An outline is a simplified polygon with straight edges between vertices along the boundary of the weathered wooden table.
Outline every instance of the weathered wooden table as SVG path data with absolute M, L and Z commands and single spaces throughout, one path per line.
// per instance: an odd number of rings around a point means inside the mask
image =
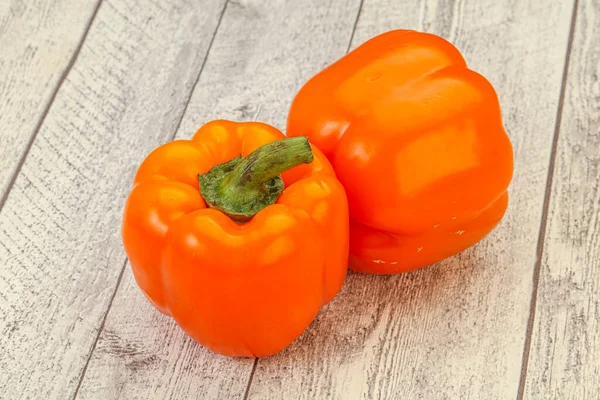
M 400 0 L 306 0 L 302 1 L 214 0 L 0 0 L 0 399 L 187 399 L 598 399 L 600 387 L 600 0 Z M 460 48 L 471 67 L 486 76 L 499 91 L 504 121 L 514 145 L 516 165 L 508 214 L 493 234 L 472 249 L 438 264 L 410 274 L 384 277 L 350 274 L 341 294 L 323 310 L 305 334 L 285 351 L 269 359 L 231 359 L 214 355 L 187 338 L 173 321 L 154 311 L 135 284 L 119 238 L 122 209 L 136 167 L 153 148 L 174 138 L 189 138 L 199 126 L 210 119 L 261 120 L 283 128 L 293 94 L 312 74 L 374 35 L 393 28 L 419 29 L 443 36 Z

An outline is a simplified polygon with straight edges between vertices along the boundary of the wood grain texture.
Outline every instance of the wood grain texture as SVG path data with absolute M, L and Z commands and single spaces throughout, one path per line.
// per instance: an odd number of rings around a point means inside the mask
M 0 126 L 2 130 L 0 136 L 0 200 L 5 193 L 30 140 L 53 98 L 63 76 L 66 72 L 98 4 L 98 0 L 85 0 L 73 2 L 66 0 L 37 0 L 25 2 L 21 0 L 2 0 L 0 4 Z
M 573 2 L 569 0 L 547 2 L 504 0 L 469 2 L 365 0 L 353 42 L 353 47 L 381 32 L 395 28 L 410 28 L 432 32 L 450 40 L 461 50 L 472 68 L 488 77 L 499 93 L 505 125 L 514 144 L 516 163 L 509 210 L 503 222 L 486 240 L 457 256 L 423 270 L 399 276 L 382 277 L 351 274 L 341 294 L 324 310 L 306 333 L 289 349 L 271 358 L 259 361 L 249 392 L 249 399 L 514 399 L 517 395 L 532 289 L 532 283 L 548 168 Z
M 55 99 L 0 214 L 0 399 L 63 399 L 73 396 L 117 283 L 125 258 L 120 239 L 120 226 L 122 207 L 136 168 L 143 158 L 156 144 L 171 137 L 177 126 L 198 75 L 223 7 L 223 2 L 174 0 L 169 2 L 128 0 L 104 0 L 76 61 Z M 123 352 L 137 352 L 136 348 L 122 343 Z
M 211 119 L 222 118 L 236 120 L 258 119 L 283 129 L 293 95 L 304 81 L 327 63 L 345 52 L 358 10 L 359 1 L 332 1 L 311 0 L 303 2 L 289 1 L 230 1 L 176 138 L 188 138 L 203 124 Z M 242 399 L 254 364 L 254 359 L 232 359 L 219 356 L 190 341 L 171 320 L 154 311 L 137 287 L 128 265 L 124 277 L 108 316 L 79 392 L 79 399 L 155 398 Z
M 524 398 L 533 399 L 598 399 L 600 387 L 600 0 L 580 0 L 566 84 L 563 110 L 558 138 L 553 180 L 548 211 L 548 219 L 540 275 L 533 333 Z

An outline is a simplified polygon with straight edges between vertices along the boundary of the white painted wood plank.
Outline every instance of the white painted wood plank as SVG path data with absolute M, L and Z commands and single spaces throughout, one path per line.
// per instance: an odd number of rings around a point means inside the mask
M 122 207 L 136 168 L 147 153 L 175 131 L 199 72 L 223 7 L 223 1 L 174 0 L 170 1 L 105 0 L 99 10 L 76 62 L 56 97 L 0 214 L 0 387 L 0 398 L 65 399 L 73 395 L 112 296 L 125 259 L 120 236 Z M 237 373 L 234 367 L 222 373 Z
M 258 119 L 284 129 L 290 102 L 303 81 L 316 72 L 328 62 L 344 53 L 358 12 L 359 1 L 352 0 L 340 1 L 309 0 L 301 2 L 291 1 L 233 1 L 229 3 L 199 82 L 190 102 L 178 133 L 177 138 L 188 138 L 204 123 L 211 119 L 222 118 L 237 120 Z M 137 287 L 127 265 L 124 278 L 108 315 L 105 326 L 91 360 L 79 393 L 80 399 L 158 398 L 243 399 L 246 387 L 237 385 L 241 381 L 248 383 L 254 359 L 235 359 L 218 356 L 186 338 L 173 321 L 154 312 Z M 230 371 L 237 371 L 239 380 L 231 378 Z
M 525 392 L 525 399 L 597 399 L 600 391 L 600 0 L 580 0 L 566 84 L 563 110 L 559 134 L 544 246 Z
M 266 2 L 258 0 L 232 0 L 229 5 L 223 23 L 210 54 L 207 66 L 189 104 L 177 137 L 190 137 L 206 121 L 219 118 L 238 120 L 259 120 L 284 130 L 291 101 L 306 79 L 320 70 L 332 60 L 344 54 L 358 13 L 360 0 L 278 0 Z
M 516 173 L 511 188 L 511 200 L 506 218 L 492 235 L 472 249 L 429 268 L 400 276 L 382 277 L 350 274 L 343 291 L 319 317 L 306 334 L 289 349 L 277 356 L 258 362 L 249 393 L 249 399 L 466 399 L 515 399 L 517 394 L 532 288 L 532 282 L 547 174 L 572 8 L 572 0 L 547 2 L 504 0 L 468 2 L 365 0 L 354 39 L 354 46 L 381 32 L 395 28 L 410 28 L 428 31 L 449 39 L 462 51 L 470 66 L 488 77 L 497 89 L 503 109 L 504 122 L 514 144 L 516 160 Z
M 98 0 L 84 0 L 75 2 L 66 0 L 37 0 L 25 2 L 20 0 L 2 0 L 0 4 L 0 128 L 0 200 L 4 195 L 29 142 L 50 103 L 63 76 L 66 72 L 98 4 Z

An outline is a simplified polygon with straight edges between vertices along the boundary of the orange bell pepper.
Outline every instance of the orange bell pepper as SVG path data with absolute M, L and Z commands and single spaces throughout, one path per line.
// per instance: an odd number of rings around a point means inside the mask
M 434 35 L 412 31 L 395 30 L 372 38 L 310 79 L 294 98 L 288 117 L 287 136 L 305 135 L 328 156 L 347 193 L 350 209 L 350 268 L 362 272 L 388 274 L 409 271 L 434 263 L 465 249 L 484 238 L 502 219 L 508 204 L 507 190 L 513 174 L 513 153 L 510 141 L 503 127 L 498 99 L 494 89 L 485 78 L 469 69 L 459 51 L 447 41 Z
M 325 156 L 304 137 L 287 139 L 276 129 L 263 123 L 238 123 L 220 120 L 208 123 L 200 128 L 191 140 L 176 140 L 160 146 L 147 157 L 138 170 L 125 207 L 122 231 L 123 242 L 137 283 L 153 305 L 163 313 L 172 316 L 185 332 L 198 342 L 217 353 L 232 356 L 269 356 L 285 348 L 307 328 L 321 307 L 338 293 L 346 276 L 348 249 L 348 212 L 346 195 Z

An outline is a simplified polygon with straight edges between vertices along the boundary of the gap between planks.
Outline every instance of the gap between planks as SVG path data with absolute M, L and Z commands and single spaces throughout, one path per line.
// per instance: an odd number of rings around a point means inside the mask
M 122 280 L 126 264 L 127 266 L 128 259 L 126 258 L 123 264 L 118 278 L 114 289 L 109 301 L 108 305 L 107 310 L 103 317 L 96 336 L 91 347 L 87 358 L 78 381 L 73 397 L 73 399 L 76 399 L 80 389 L 83 382 L 84 377 L 93 354 L 96 348 L 100 335 L 104 328 L 108 314 L 108 310 L 110 310 L 117 292 L 119 286 Z
M 555 170 L 556 156 L 560 131 L 567 80 L 577 18 L 579 0 L 574 0 L 569 33 L 565 57 L 557 111 L 555 121 L 555 126 L 548 169 L 547 176 L 540 228 L 538 237 L 536 262 L 534 266 L 530 309 L 523 352 L 520 378 L 517 396 L 517 400 L 523 400 L 525 391 L 526 380 L 535 320 L 535 316 L 543 255 L 545 250 L 544 246 L 547 229 L 548 217 L 553 181 Z

